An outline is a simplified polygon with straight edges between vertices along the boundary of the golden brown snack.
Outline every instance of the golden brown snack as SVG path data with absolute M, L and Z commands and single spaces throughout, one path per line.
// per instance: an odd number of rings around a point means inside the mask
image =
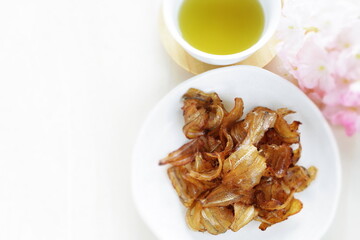
M 160 165 L 169 164 L 173 165 L 168 169 L 168 176 L 183 205 L 188 208 L 186 215 L 186 221 L 189 227 L 195 231 L 208 232 L 215 235 L 223 233 L 228 230 L 237 231 L 253 220 L 261 221 L 259 228 L 263 230 L 272 225 L 278 223 L 299 212 L 303 207 L 302 202 L 294 197 L 295 193 L 302 191 L 307 188 L 316 177 L 317 169 L 313 166 L 307 169 L 297 164 L 301 156 L 300 134 L 298 130 L 301 123 L 297 121 L 289 123 L 285 120 L 286 116 L 295 112 L 286 108 L 274 110 L 263 107 L 257 107 L 252 110 L 242 119 L 244 104 L 242 98 L 235 98 L 234 108 L 229 112 L 225 109 L 219 96 L 215 93 L 205 93 L 197 89 L 192 88 L 183 96 L 184 104 L 182 108 L 185 124 L 183 128 L 184 135 L 191 140 L 160 161 Z

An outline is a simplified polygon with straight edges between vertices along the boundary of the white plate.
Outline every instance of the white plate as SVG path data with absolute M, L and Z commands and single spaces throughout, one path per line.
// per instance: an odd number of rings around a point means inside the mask
M 210 71 L 187 80 L 168 93 L 156 106 L 145 121 L 134 149 L 132 171 L 133 197 L 142 217 L 159 239 L 164 240 L 210 240 L 214 239 L 229 240 L 258 240 L 262 239 L 271 240 L 303 240 L 320 239 L 328 228 L 334 216 L 340 190 L 340 164 L 337 146 L 332 133 L 326 121 L 318 109 L 298 88 L 275 74 L 259 68 L 247 66 L 233 66 Z M 214 91 L 218 93 L 227 108 L 231 108 L 235 97 L 243 98 L 245 106 L 245 114 L 252 108 L 260 105 L 274 109 L 287 107 L 298 112 L 291 117 L 303 123 L 300 128 L 303 151 L 299 164 L 308 167 L 314 164 L 318 169 L 318 176 L 308 189 L 295 195 L 303 202 L 304 206 L 301 212 L 289 218 L 288 220 L 270 227 L 264 232 L 258 229 L 259 222 L 253 221 L 238 232 L 229 231 L 222 235 L 214 236 L 207 233 L 192 232 L 185 223 L 185 208 L 181 204 L 166 174 L 167 166 L 159 166 L 158 161 L 187 141 L 182 132 L 183 121 L 181 108 L 182 104 L 181 97 L 191 87 L 198 88 L 206 92 Z

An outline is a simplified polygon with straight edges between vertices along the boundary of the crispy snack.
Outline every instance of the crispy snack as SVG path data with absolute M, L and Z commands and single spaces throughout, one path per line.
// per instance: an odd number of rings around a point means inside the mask
M 252 110 L 242 119 L 244 104 L 241 98 L 235 98 L 235 107 L 229 112 L 225 109 L 219 96 L 215 93 L 205 93 L 197 89 L 192 88 L 183 96 L 184 104 L 182 108 L 185 124 L 183 128 L 184 135 L 191 140 L 160 161 L 160 165 L 169 164 L 173 165 L 168 169 L 168 176 L 183 205 L 188 208 L 186 215 L 186 221 L 189 227 L 195 231 L 208 232 L 215 235 L 226 232 L 228 230 L 237 231 L 253 220 L 261 221 L 259 228 L 263 230 L 272 225 L 278 223 L 299 212 L 303 206 L 301 201 L 294 198 L 294 194 L 307 188 L 316 177 L 317 169 L 313 166 L 308 169 L 301 166 L 296 165 L 301 156 L 300 134 L 298 130 L 301 123 L 297 120 L 289 124 L 284 118 L 288 115 L 294 113 L 291 109 L 282 108 L 275 111 L 264 107 L 257 107 Z

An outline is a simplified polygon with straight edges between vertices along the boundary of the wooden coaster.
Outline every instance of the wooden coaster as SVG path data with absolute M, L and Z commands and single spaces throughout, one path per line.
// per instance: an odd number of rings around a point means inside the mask
M 160 34 L 162 43 L 165 48 L 167 52 L 176 63 L 183 68 L 188 71 L 194 74 L 199 74 L 212 69 L 219 68 L 225 66 L 220 66 L 208 64 L 200 61 L 196 59 L 187 53 L 176 40 L 172 37 L 165 24 L 162 17 L 160 17 Z M 252 55 L 246 59 L 238 63 L 231 65 L 251 65 L 261 67 L 265 66 L 275 57 L 276 53 L 276 46 L 277 40 L 274 36 L 266 45 L 257 51 Z

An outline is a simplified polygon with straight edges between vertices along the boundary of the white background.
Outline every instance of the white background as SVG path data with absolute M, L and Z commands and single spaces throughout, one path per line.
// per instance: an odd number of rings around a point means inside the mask
M 114 1 L 72 0 L 52 1 L 46 0 L 22 1 L 16 0 L 4 1 L 0 2 L 0 239 L 9 240 L 104 239 L 155 240 L 156 238 L 144 224 L 136 211 L 131 197 L 130 176 L 131 150 L 142 122 L 155 103 L 171 89 L 191 76 L 175 64 L 166 54 L 159 41 L 158 24 L 160 0 Z M 343 168 L 343 188 L 336 220 L 323 240 L 356 239 L 359 224 L 360 208 L 360 135 L 348 139 L 340 129 L 334 129 L 341 153 Z

